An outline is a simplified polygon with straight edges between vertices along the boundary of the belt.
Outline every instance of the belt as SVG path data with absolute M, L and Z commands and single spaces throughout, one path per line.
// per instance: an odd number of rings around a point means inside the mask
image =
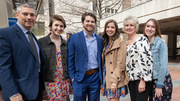
M 86 75 L 90 75 L 94 73 L 100 69 L 98 68 L 94 69 L 91 69 L 93 70 L 87 71 L 85 73 Z

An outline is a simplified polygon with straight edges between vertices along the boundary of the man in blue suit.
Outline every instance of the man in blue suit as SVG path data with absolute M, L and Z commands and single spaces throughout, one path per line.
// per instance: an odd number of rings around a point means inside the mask
M 42 99 L 43 80 L 42 80 L 45 67 L 45 63 L 44 56 L 43 52 L 36 38 L 32 33 L 30 30 L 31 28 L 34 24 L 36 19 L 35 10 L 28 4 L 22 4 L 17 8 L 17 13 L 16 11 L 15 15 L 17 19 L 18 20 L 16 24 L 10 27 L 0 29 L 0 84 L 2 87 L 2 95 L 3 99 L 9 101 L 9 100 L 14 101 L 26 101 L 30 100 L 37 101 L 41 101 Z
M 101 60 L 101 56 L 103 45 L 103 40 L 99 35 L 95 34 L 94 29 L 95 29 L 96 21 L 96 17 L 93 13 L 87 12 L 85 12 L 82 16 L 82 24 L 84 29 L 80 32 L 77 33 L 70 36 L 68 43 L 68 65 L 69 77 L 71 78 L 72 82 L 73 89 L 74 95 L 74 101 L 86 101 L 86 95 L 88 95 L 88 101 L 99 101 L 100 99 L 100 83 L 102 83 L 102 79 Z

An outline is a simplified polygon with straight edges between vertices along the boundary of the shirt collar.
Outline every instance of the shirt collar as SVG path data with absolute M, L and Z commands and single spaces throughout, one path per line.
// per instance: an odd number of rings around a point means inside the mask
M 153 44 L 154 44 L 158 43 L 156 42 L 161 38 L 157 36 L 157 38 L 156 36 L 153 42 Z
M 51 33 L 47 35 L 47 42 L 48 44 L 53 43 L 50 38 L 50 35 Z M 60 36 L 61 38 L 61 44 L 65 44 L 66 42 L 62 37 L 63 36 Z
M 94 31 L 93 34 L 92 33 L 91 37 L 96 37 L 96 35 Z M 87 37 L 87 35 L 85 31 L 83 30 L 84 37 Z
M 29 31 L 23 27 L 19 22 L 15 23 L 18 25 L 23 32 L 23 33 L 27 33 Z

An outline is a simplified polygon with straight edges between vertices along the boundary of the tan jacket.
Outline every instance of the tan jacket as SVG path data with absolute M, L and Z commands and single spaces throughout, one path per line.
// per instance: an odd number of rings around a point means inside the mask
M 109 50 L 108 48 L 106 55 L 105 53 L 105 58 L 104 57 L 105 47 L 103 48 L 102 59 L 103 59 L 102 63 L 102 67 L 104 67 L 104 61 L 105 59 L 106 70 L 106 85 L 107 89 L 110 89 L 111 88 L 111 84 L 114 83 L 117 85 L 117 88 L 123 87 L 123 86 L 127 85 L 129 81 L 129 77 L 128 77 L 125 65 L 126 55 L 126 46 L 127 48 L 126 42 L 119 37 L 118 39 L 117 39 L 111 44 Z

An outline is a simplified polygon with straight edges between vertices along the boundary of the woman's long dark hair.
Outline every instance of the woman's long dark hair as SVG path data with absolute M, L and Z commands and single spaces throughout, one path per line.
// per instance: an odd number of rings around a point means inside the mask
M 118 29 L 118 25 L 116 21 L 112 19 L 108 20 L 105 24 L 104 31 L 102 36 L 104 40 L 103 41 L 103 46 L 106 47 L 107 46 L 109 42 L 109 38 L 106 32 L 107 25 L 110 23 L 114 23 L 116 31 L 114 35 L 113 36 L 112 41 L 117 40 L 115 39 L 119 38 L 120 33 Z

